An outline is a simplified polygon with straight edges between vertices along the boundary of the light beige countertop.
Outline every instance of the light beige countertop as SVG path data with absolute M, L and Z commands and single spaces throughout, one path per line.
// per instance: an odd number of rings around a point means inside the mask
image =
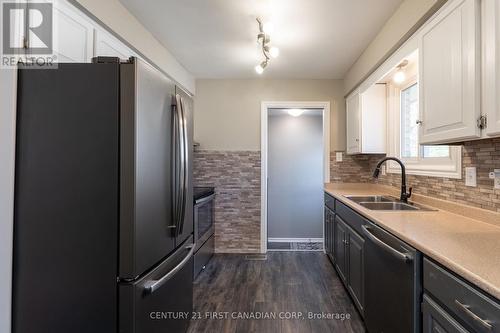
M 391 187 L 372 184 L 342 184 L 330 183 L 325 185 L 325 191 L 370 220 L 409 244 L 473 284 L 500 300 L 500 214 L 468 206 L 448 202 L 419 195 L 412 196 L 412 201 L 439 209 L 435 211 L 376 211 L 367 209 L 349 200 L 345 195 L 391 195 L 399 197 L 398 189 Z

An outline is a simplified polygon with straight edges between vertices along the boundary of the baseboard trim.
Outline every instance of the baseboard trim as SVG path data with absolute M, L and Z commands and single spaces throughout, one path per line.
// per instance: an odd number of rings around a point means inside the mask
M 268 238 L 268 242 L 279 242 L 298 243 L 323 243 L 323 238 Z

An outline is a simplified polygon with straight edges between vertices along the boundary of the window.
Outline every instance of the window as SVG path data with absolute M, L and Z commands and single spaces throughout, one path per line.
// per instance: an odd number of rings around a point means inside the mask
M 394 126 L 389 126 L 389 155 L 397 156 L 403 160 L 406 165 L 409 174 L 455 178 L 461 178 L 461 147 L 451 146 L 432 146 L 420 145 L 419 140 L 419 127 L 418 123 L 419 117 L 419 100 L 418 96 L 419 90 L 417 79 L 413 78 L 408 81 L 406 85 L 399 87 L 392 84 L 389 87 L 390 91 L 389 96 L 389 124 Z M 400 172 L 399 167 L 394 163 L 388 163 L 388 172 Z
M 401 112 L 401 157 L 406 158 L 417 158 L 419 155 L 418 132 L 418 127 L 417 123 L 419 111 L 418 108 L 418 84 L 416 83 L 402 90 L 400 94 Z
M 418 98 L 418 83 L 414 82 L 409 86 L 401 90 L 400 95 L 401 133 L 401 158 L 450 158 L 450 146 L 419 146 L 419 126 L 417 123 L 419 117 Z

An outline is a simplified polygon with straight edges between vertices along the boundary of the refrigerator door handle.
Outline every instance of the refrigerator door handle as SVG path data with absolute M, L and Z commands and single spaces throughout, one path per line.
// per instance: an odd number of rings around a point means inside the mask
M 173 98 L 172 105 L 173 116 L 172 141 L 172 152 L 173 156 L 172 163 L 172 200 L 173 224 L 168 226 L 168 228 L 173 230 L 172 233 L 176 236 L 178 231 L 179 209 L 179 175 L 178 177 L 179 170 L 179 137 L 180 139 L 179 130 L 179 97 L 178 95 Z
M 146 282 L 144 286 L 144 292 L 147 294 L 151 294 L 158 290 L 164 284 L 171 278 L 187 264 L 191 258 L 195 249 L 194 244 L 189 245 L 184 248 L 189 249 L 189 251 L 185 258 L 176 266 L 166 274 L 157 280 L 151 280 Z
M 172 226 L 174 236 L 176 237 L 180 234 L 183 216 L 183 205 L 184 169 L 183 160 L 184 162 L 184 137 L 183 128 L 182 105 L 182 101 L 180 95 L 175 95 L 174 110 L 174 129 L 172 132 L 173 137 L 172 139 L 174 155 L 173 161 L 174 165 L 172 169 L 173 175 L 172 179 L 173 189 L 173 205 L 174 225 Z
M 181 144 L 182 148 L 181 149 L 182 153 L 181 158 L 181 174 L 182 172 L 181 181 L 182 181 L 181 190 L 182 192 L 180 202 L 181 200 L 181 207 L 178 234 L 181 234 L 183 230 L 186 207 L 187 202 L 186 199 L 187 194 L 188 160 L 188 151 L 187 122 L 186 115 L 184 111 L 184 105 L 183 101 L 181 97 L 179 97 L 180 125 L 181 138 L 182 140 Z

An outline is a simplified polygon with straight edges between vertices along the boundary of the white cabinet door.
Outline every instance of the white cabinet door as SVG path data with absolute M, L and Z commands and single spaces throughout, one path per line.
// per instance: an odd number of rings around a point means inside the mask
M 422 144 L 456 142 L 480 137 L 480 130 L 477 126 L 477 120 L 480 114 L 480 0 L 455 0 L 448 4 L 444 10 L 429 22 L 421 32 L 419 43 L 420 100 L 421 134 L 420 139 Z
M 352 154 L 361 153 L 361 138 L 360 119 L 361 109 L 360 96 L 359 92 L 355 92 L 348 96 L 346 100 L 346 110 L 347 126 L 346 130 L 347 134 L 347 153 Z
M 482 113 L 487 118 L 486 137 L 500 136 L 500 97 L 497 95 L 500 88 L 500 2 L 497 0 L 483 0 L 482 15 L 483 52 L 482 63 L 482 73 L 483 77 L 482 94 L 483 98 Z
M 364 153 L 381 154 L 386 153 L 387 131 L 386 132 L 387 122 L 387 92 L 385 84 L 374 84 L 361 94 L 361 152 Z
M 93 23 L 85 17 L 81 12 L 66 2 L 67 1 L 53 1 L 53 17 L 54 39 L 53 37 L 55 60 L 57 62 L 90 62 L 93 54 Z
M 132 56 L 136 56 L 136 53 L 122 42 L 115 37 L 109 33 L 105 31 L 100 29 L 95 29 L 95 49 L 94 56 L 109 56 L 118 57 L 122 60 L 126 60 Z

